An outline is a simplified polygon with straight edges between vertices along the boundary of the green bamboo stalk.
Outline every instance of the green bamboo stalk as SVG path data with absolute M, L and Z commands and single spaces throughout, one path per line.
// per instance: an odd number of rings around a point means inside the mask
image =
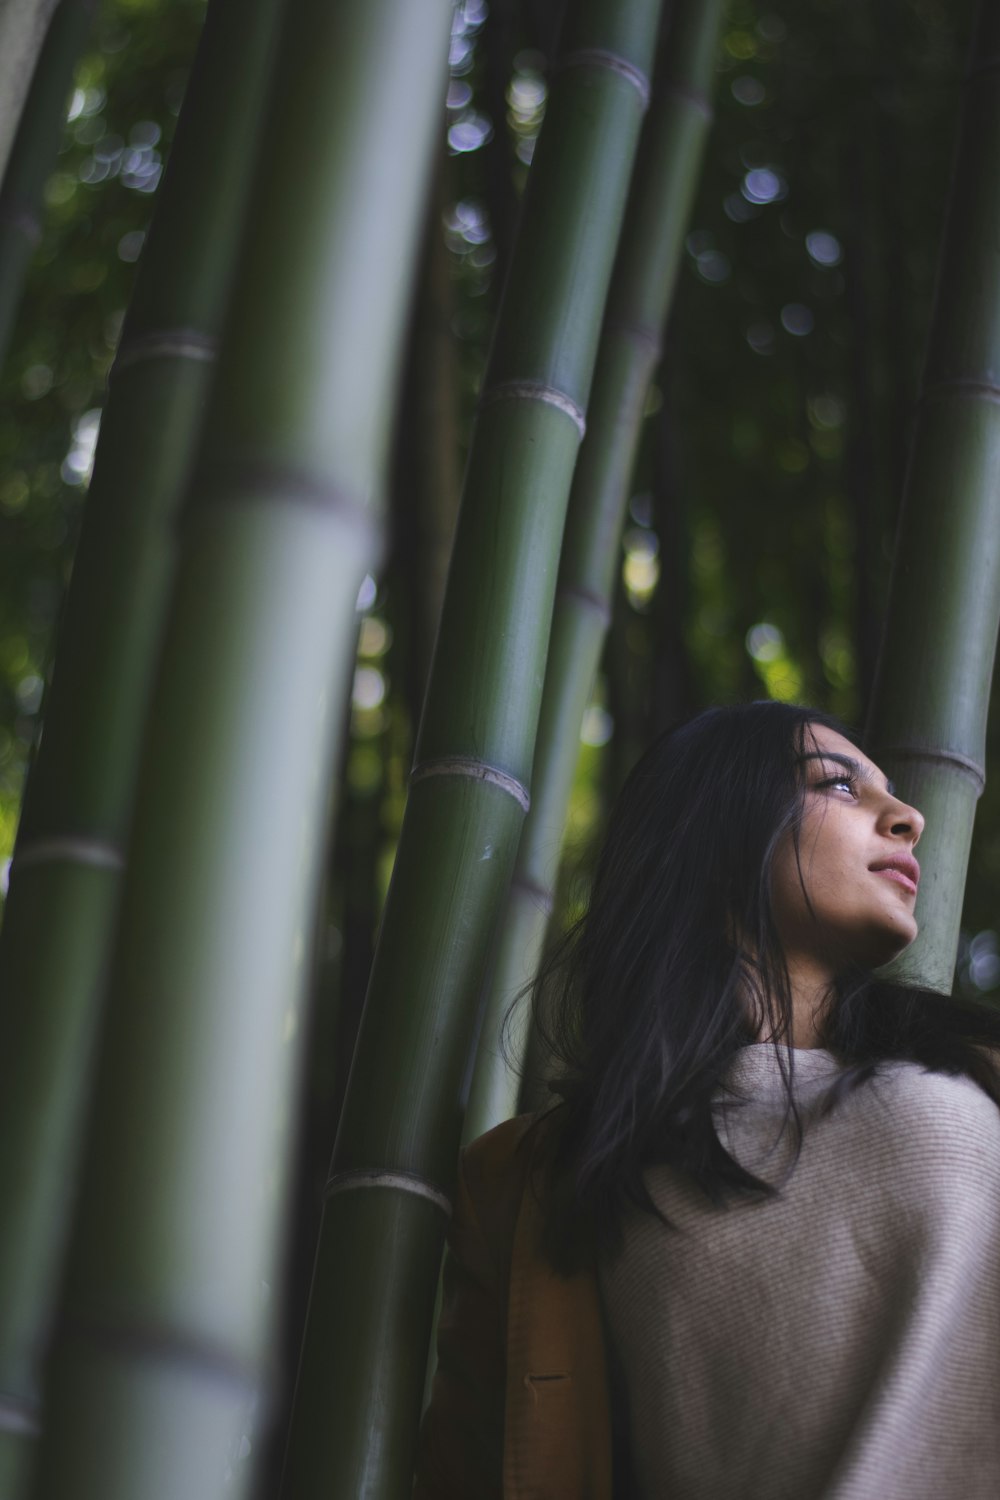
M 45 179 L 54 162 L 65 123 L 66 103 L 76 63 L 92 21 L 95 0 L 59 0 L 42 47 L 0 189 L 0 366 L 5 358 L 30 259 L 41 237 L 41 209 Z
M 531 174 L 473 440 L 408 804 L 328 1185 L 283 1487 L 287 1500 L 363 1494 L 373 1500 L 409 1491 L 435 1289 L 464 1103 L 462 1095 L 485 964 L 506 893 L 526 806 L 560 541 L 631 166 L 645 102 L 659 0 L 583 0 L 569 9 L 567 34 Z
M 457 342 L 451 323 L 454 304 L 453 286 L 441 221 L 446 207 L 444 171 L 439 168 L 436 176 L 433 207 L 425 251 L 422 287 L 414 327 L 410 379 L 411 424 L 400 458 L 406 470 L 412 520 L 411 609 L 411 676 L 418 708 L 423 701 L 443 599 L 461 489 L 461 465 L 457 377 Z
M 225 326 L 216 385 L 180 535 L 177 575 L 148 728 L 92 1116 L 47 1385 L 47 1416 L 35 1493 L 39 1500 L 192 1500 L 244 1492 L 250 1475 L 226 1477 L 227 1456 L 243 1427 L 248 1400 L 266 1401 L 272 1321 L 260 1291 L 278 1275 L 292 1101 L 319 860 L 324 842 L 331 752 L 339 737 L 356 643 L 355 596 L 376 552 L 376 530 L 367 502 L 379 491 L 426 180 L 445 82 L 450 3 L 295 2 L 287 6 L 236 289 Z
M 288 5 L 241 260 L 204 438 L 178 544 L 177 576 L 147 733 L 91 1126 L 52 1353 L 36 1496 L 104 1500 L 204 1500 L 245 1490 L 247 1481 L 226 1481 L 226 1457 L 243 1424 L 247 1401 L 265 1393 L 272 1326 L 260 1290 L 277 1276 L 298 1038 L 333 747 L 339 739 L 355 647 L 355 597 L 377 546 L 367 502 L 379 490 L 427 174 L 444 88 L 449 2 L 300 1 Z
M 970 65 L 925 372 L 916 415 L 897 537 L 888 609 L 868 725 L 870 751 L 907 800 L 922 810 L 927 821 L 919 852 L 923 872 L 915 910 L 921 934 L 888 972 L 942 992 L 951 991 L 976 802 L 985 782 L 985 730 L 1000 611 L 1000 191 L 994 164 L 1000 145 L 1000 10 L 986 3 L 981 8 Z
M 81 1134 L 90 1061 L 119 893 L 144 721 L 174 556 L 173 527 L 201 426 L 253 168 L 253 148 L 277 12 L 276 0 L 254 0 L 241 8 L 216 0 L 208 16 L 115 364 L 46 705 L 44 730 L 23 806 L 0 945 L 0 1198 L 6 1207 L 0 1245 L 0 1500 L 9 1500 L 36 1428 L 40 1353 L 46 1339 Z
M 711 93 L 722 0 L 683 0 L 671 9 L 658 60 L 649 115 L 644 126 L 601 336 L 587 425 L 570 497 L 532 774 L 532 805 L 522 832 L 507 911 L 497 946 L 464 1131 L 468 1141 L 518 1110 L 519 1072 L 507 1067 L 500 1051 L 500 1026 L 513 1000 L 534 977 L 544 945 L 579 745 L 580 726 L 600 661 L 620 559 L 619 540 L 649 385 L 659 359 L 661 334 L 673 293 L 711 117 Z M 510 1035 L 512 1062 L 523 1059 L 527 1025 L 521 1016 Z
M 5 0 L 0 7 L 0 180 L 4 176 L 38 59 L 58 0 Z

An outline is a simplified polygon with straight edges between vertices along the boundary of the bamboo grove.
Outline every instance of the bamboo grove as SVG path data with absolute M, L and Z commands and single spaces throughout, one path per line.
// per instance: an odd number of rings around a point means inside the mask
M 588 846 L 632 757 L 656 727 L 708 700 L 771 693 L 866 718 L 874 753 L 929 818 L 920 941 L 906 971 L 938 991 L 1000 985 L 1000 842 L 988 710 L 1000 605 L 996 453 L 1000 204 L 991 151 L 1000 125 L 1000 25 L 992 10 L 892 2 L 893 18 L 812 0 L 793 17 L 749 0 L 461 0 L 208 0 L 105 0 L 18 0 L 0 22 L 0 342 L 8 346 L 10 413 L 0 416 L 0 538 L 21 537 L 33 594 L 0 561 L 0 667 L 19 715 L 0 730 L 0 775 L 29 757 L 0 941 L 0 1500 L 408 1495 L 458 1145 L 531 1102 L 532 1041 L 516 1007 L 504 1061 L 502 1021 L 585 890 Z M 53 550 L 72 567 L 57 625 L 30 530 L 75 500 L 80 516 Z M 74 425 L 62 469 L 48 455 L 50 394 Z M 881 79 L 889 37 L 902 39 L 892 89 L 857 86 L 856 57 Z M 896 285 L 872 247 L 885 242 L 908 269 Z M 955 154 L 947 205 L 925 185 Z M 64 265 L 65 326 L 46 310 Z M 943 87 L 920 92 L 930 56 Z

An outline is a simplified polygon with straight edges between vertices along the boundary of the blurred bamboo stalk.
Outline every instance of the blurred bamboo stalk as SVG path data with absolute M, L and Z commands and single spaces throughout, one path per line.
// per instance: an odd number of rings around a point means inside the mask
M 415 707 L 412 717 L 415 732 L 426 688 L 441 611 L 461 492 L 461 440 L 456 337 L 452 327 L 455 302 L 449 251 L 444 239 L 443 220 L 448 206 L 445 161 L 438 163 L 423 249 L 420 290 L 416 305 L 406 377 L 406 411 L 401 419 L 396 477 L 395 553 L 408 601 L 407 698 Z
M 283 28 L 240 262 L 203 441 L 178 537 L 178 568 L 147 734 L 90 1129 L 49 1370 L 37 1500 L 190 1500 L 245 1493 L 252 1472 L 236 1449 L 255 1400 L 265 1408 L 274 1331 L 266 1293 L 279 1274 L 289 1141 L 300 1049 L 300 1000 L 309 971 L 318 869 L 325 840 L 331 754 L 340 736 L 356 645 L 356 597 L 378 549 L 373 500 L 380 494 L 428 168 L 445 87 L 450 0 L 323 3 L 295 0 L 283 7 Z M 244 21 L 246 7 L 225 1 L 231 20 Z
M 674 289 L 711 118 L 711 96 L 722 0 L 681 0 L 670 11 L 654 80 L 652 105 L 643 130 L 604 321 L 584 439 L 570 496 L 532 774 L 532 805 L 523 827 L 506 915 L 497 946 L 465 1124 L 464 1139 L 472 1139 L 517 1111 L 520 1080 L 500 1052 L 501 1024 L 513 1000 L 533 978 L 540 961 L 553 900 L 562 839 L 579 750 L 581 724 L 600 661 L 620 562 L 620 536 L 649 385 L 660 356 L 660 340 Z M 510 1031 L 511 1050 L 524 1059 L 527 1023 L 522 1015 Z
M 0 7 L 0 180 L 4 176 L 34 73 L 58 0 L 5 0 Z
M 945 993 L 951 991 L 976 803 L 984 785 L 985 733 L 1000 610 L 1000 185 L 995 166 L 1000 146 L 1000 10 L 987 2 L 981 7 L 971 59 L 922 390 L 917 411 L 897 537 L 889 602 L 868 727 L 869 750 L 906 798 L 924 813 L 928 824 L 919 851 L 923 872 L 916 908 L 920 937 L 888 970 L 893 975 Z
M 141 740 L 174 560 L 173 528 L 201 427 L 254 164 L 254 145 L 277 9 L 276 0 L 256 0 L 240 7 L 213 0 L 205 26 L 117 355 L 46 703 L 43 733 L 22 812 L 0 945 L 0 1199 L 5 1204 L 0 1260 L 0 1500 L 9 1500 L 37 1426 L 38 1381 L 80 1147 L 93 1041 L 101 1007 L 132 809 Z
M 29 263 L 41 236 L 41 208 L 46 178 L 55 160 L 66 118 L 66 105 L 76 64 L 93 19 L 95 0 L 60 0 L 43 43 L 0 188 L 0 366 L 5 359 Z
M 506 893 L 529 795 L 528 787 L 562 530 L 653 53 L 660 0 L 583 0 L 568 11 L 567 31 L 531 173 L 475 430 L 404 823 L 328 1184 L 283 1489 L 287 1500 L 359 1495 L 384 1500 L 409 1492 L 434 1298 L 464 1103 L 462 1098 L 484 969 Z

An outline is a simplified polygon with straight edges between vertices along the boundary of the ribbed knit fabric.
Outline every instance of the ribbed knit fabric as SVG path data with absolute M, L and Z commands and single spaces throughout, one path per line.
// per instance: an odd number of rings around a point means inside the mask
M 889 1062 L 822 1120 L 816 1110 L 840 1065 L 828 1050 L 794 1051 L 795 1088 L 804 1124 L 803 1152 L 776 1199 L 714 1208 L 700 1191 L 669 1168 L 651 1168 L 647 1177 L 654 1199 L 683 1232 L 671 1233 L 649 1214 L 629 1214 L 624 1253 L 599 1276 L 608 1329 L 627 1381 L 634 1461 L 643 1500 L 993 1500 L 1000 1498 L 1000 1110 L 971 1079 L 928 1073 L 914 1063 Z M 741 1163 L 775 1184 L 787 1173 L 795 1139 L 791 1120 L 781 1135 L 785 1098 L 779 1061 L 770 1043 L 742 1048 L 713 1106 L 720 1139 Z

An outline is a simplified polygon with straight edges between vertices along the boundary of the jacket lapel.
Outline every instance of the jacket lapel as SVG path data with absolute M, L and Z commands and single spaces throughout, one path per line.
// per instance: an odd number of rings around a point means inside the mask
M 507 1377 L 504 1455 L 504 1500 L 612 1500 L 612 1443 L 606 1355 L 596 1276 L 592 1271 L 561 1278 L 550 1268 L 540 1252 L 541 1212 L 529 1171 L 516 1224 L 511 1263 L 507 1340 Z

